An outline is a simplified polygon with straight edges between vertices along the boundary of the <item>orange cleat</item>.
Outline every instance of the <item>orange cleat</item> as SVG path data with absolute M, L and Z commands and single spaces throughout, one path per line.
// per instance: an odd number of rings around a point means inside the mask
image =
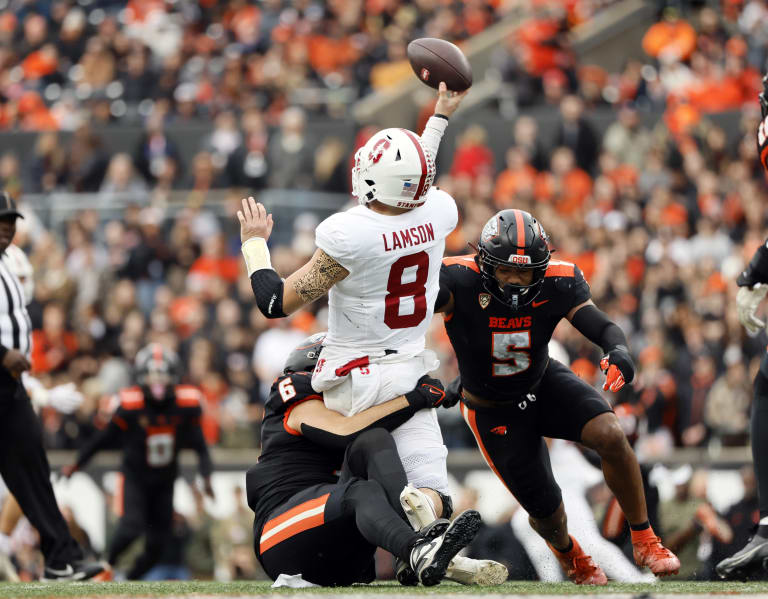
M 678 573 L 680 568 L 680 561 L 670 550 L 663 546 L 659 537 L 655 536 L 651 530 L 651 535 L 637 540 L 633 539 L 633 554 L 635 562 L 639 567 L 649 567 L 652 573 L 659 577 L 673 575 Z
M 601 568 L 595 564 L 591 557 L 584 552 L 576 540 L 570 535 L 573 546 L 571 550 L 566 553 L 560 551 L 548 544 L 551 550 L 558 560 L 564 572 L 570 581 L 576 584 L 601 585 L 607 585 L 607 577 Z

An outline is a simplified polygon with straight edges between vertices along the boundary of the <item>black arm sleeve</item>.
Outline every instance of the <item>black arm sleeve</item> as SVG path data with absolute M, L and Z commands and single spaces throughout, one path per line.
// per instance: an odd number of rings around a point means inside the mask
M 123 431 L 115 419 L 120 417 L 117 413 L 105 428 L 88 439 L 84 446 L 80 450 L 77 457 L 76 464 L 78 469 L 85 465 L 100 450 L 111 445 L 113 441 L 121 436 Z M 125 422 L 121 419 L 120 421 Z
M 279 318 L 287 316 L 283 311 L 282 307 L 284 282 L 274 270 L 269 268 L 265 268 L 255 271 L 250 277 L 252 289 L 256 298 L 256 302 L 261 312 L 268 318 Z
M 208 446 L 203 435 L 202 429 L 198 420 L 190 426 L 188 436 L 188 446 L 196 452 L 198 456 L 199 469 L 201 476 L 206 478 L 212 474 L 213 466 Z
M 618 346 L 623 346 L 625 349 L 628 345 L 626 337 L 620 327 L 611 321 L 605 313 L 600 310 L 595 306 L 590 304 L 583 307 L 576 312 L 572 318 L 571 322 L 576 329 L 588 339 L 601 347 L 606 354 Z
M 768 282 L 768 239 L 766 243 L 762 244 L 755 253 L 752 258 L 746 269 L 737 277 L 737 286 L 752 286 L 757 283 L 764 283 Z
M 409 405 L 409 406 L 387 415 L 361 429 L 347 435 L 339 435 L 320 428 L 314 427 L 305 423 L 301 423 L 301 429 L 302 435 L 313 442 L 324 446 L 343 449 L 354 440 L 362 433 L 375 428 L 383 428 L 390 432 L 410 419 L 418 410 Z

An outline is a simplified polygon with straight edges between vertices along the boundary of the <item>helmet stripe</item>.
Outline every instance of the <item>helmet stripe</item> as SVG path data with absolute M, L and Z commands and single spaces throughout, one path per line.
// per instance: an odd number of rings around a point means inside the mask
M 414 144 L 418 153 L 421 165 L 421 175 L 414 199 L 414 200 L 418 201 L 421 197 L 424 190 L 424 186 L 428 170 L 426 157 L 420 143 L 416 140 L 414 135 L 409 131 L 405 129 L 401 129 L 411 140 Z
M 526 242 L 525 231 L 525 220 L 519 209 L 513 209 L 513 212 L 516 224 L 517 234 L 517 248 L 518 246 L 517 255 L 524 255 L 525 253 Z

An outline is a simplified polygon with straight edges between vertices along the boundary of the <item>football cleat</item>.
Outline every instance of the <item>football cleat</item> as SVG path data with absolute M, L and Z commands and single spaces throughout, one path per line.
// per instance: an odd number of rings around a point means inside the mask
M 410 566 L 424 586 L 435 586 L 444 578 L 450 562 L 458 552 L 471 542 L 478 531 L 481 523 L 480 514 L 474 510 L 466 510 L 457 516 L 445 530 L 443 534 L 432 540 L 424 540 L 413 547 L 410 557 Z
M 573 546 L 571 550 L 567 552 L 562 552 L 548 544 L 553 553 L 557 558 L 567 578 L 576 584 L 601 585 L 607 585 L 607 577 L 601 568 L 593 561 L 591 557 L 585 553 L 576 540 L 570 536 Z
M 747 579 L 753 571 L 768 566 L 768 538 L 755 534 L 743 548 L 731 556 L 720 561 L 716 566 L 716 572 L 721 579 Z
M 0 580 L 4 580 L 8 582 L 20 582 L 18 572 L 10 557 L 6 554 L 0 553 Z
M 110 568 L 101 562 L 87 562 L 83 560 L 71 563 L 66 565 L 62 568 L 54 568 L 46 565 L 41 582 L 54 582 L 83 581 L 95 578 Z
M 499 585 L 505 582 L 508 577 L 508 569 L 502 564 L 492 560 L 479 560 L 457 555 L 451 561 L 446 572 L 445 579 L 467 585 L 492 586 Z
M 673 575 L 678 573 L 680 568 L 680 561 L 670 550 L 663 546 L 659 537 L 654 536 L 650 539 L 637 542 L 633 542 L 633 554 L 635 562 L 639 567 L 649 567 L 652 573 L 658 577 Z
M 401 585 L 406 586 L 416 586 L 419 581 L 418 577 L 408 562 L 397 557 L 395 565 L 395 570 L 396 578 Z M 433 521 L 425 526 L 420 528 L 419 533 L 423 541 L 432 541 L 444 533 L 450 524 L 449 520 L 440 518 Z

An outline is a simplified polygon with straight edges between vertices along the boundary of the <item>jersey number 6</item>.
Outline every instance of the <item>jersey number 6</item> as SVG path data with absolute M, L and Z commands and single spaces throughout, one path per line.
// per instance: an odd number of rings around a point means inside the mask
M 509 376 L 518 374 L 526 370 L 530 367 L 530 353 L 527 351 L 522 351 L 530 348 L 530 330 L 511 332 L 510 333 L 494 332 L 492 339 L 492 349 L 494 359 L 505 361 L 501 363 L 493 361 L 493 376 Z
M 427 316 L 426 290 L 425 285 L 427 281 L 429 272 L 429 257 L 426 252 L 422 251 L 417 253 L 403 256 L 394 262 L 390 268 L 385 299 L 385 309 L 384 322 L 391 329 L 402 329 L 418 326 Z M 405 297 L 413 297 L 414 310 L 411 314 L 400 314 L 401 299 Z M 410 267 L 416 267 L 415 280 L 406 283 L 402 281 L 405 269 Z

